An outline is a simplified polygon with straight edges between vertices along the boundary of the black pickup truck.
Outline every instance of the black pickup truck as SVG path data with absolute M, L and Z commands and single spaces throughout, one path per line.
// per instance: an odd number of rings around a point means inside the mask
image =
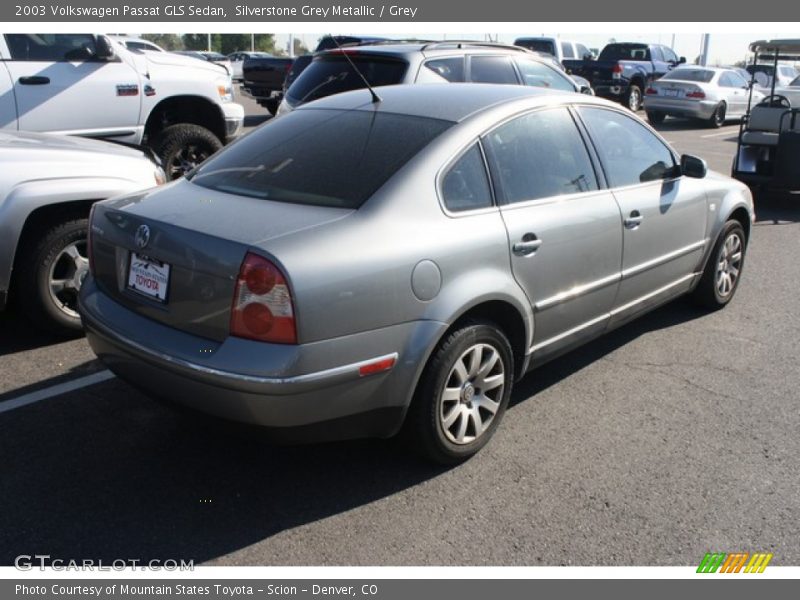
M 267 109 L 274 115 L 285 91 L 291 83 L 311 62 L 313 54 L 299 56 L 295 59 L 289 58 L 268 57 L 246 58 L 242 68 L 242 91 Z M 386 40 L 386 38 L 371 36 L 323 36 L 319 41 L 314 53 L 320 52 L 342 46 L 350 46 L 368 43 L 375 43 Z
M 612 43 L 605 46 L 596 60 L 562 60 L 567 72 L 588 79 L 596 95 L 622 103 L 635 112 L 641 108 L 644 93 L 650 83 L 662 76 L 677 65 L 686 62 L 684 57 L 678 57 L 672 49 L 664 45 L 639 43 Z
M 256 101 L 274 115 L 281 100 L 283 91 L 284 81 L 295 59 L 286 57 L 271 57 L 252 57 L 245 58 L 242 68 L 242 80 L 241 88 L 244 93 Z

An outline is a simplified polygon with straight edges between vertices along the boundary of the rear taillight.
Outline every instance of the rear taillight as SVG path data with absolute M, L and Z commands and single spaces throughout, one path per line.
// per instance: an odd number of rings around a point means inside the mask
M 658 92 L 655 88 L 651 87 L 648 87 L 645 92 L 648 95 L 656 95 L 659 93 Z
M 252 253 L 247 253 L 240 269 L 235 288 L 230 325 L 230 332 L 233 336 L 267 342 L 291 344 L 297 343 L 294 311 L 289 287 L 283 274 L 271 261 Z
M 705 93 L 701 90 L 697 89 L 698 90 L 693 90 L 687 93 L 686 93 L 685 97 L 688 98 L 694 98 L 701 99 L 706 97 Z
M 623 71 L 623 67 L 619 64 L 615 64 L 612 68 L 612 79 L 620 79 Z
M 88 261 L 89 273 L 94 277 L 94 269 L 93 246 L 92 239 L 93 241 L 93 236 L 92 232 L 95 207 L 93 204 L 89 212 L 86 246 Z

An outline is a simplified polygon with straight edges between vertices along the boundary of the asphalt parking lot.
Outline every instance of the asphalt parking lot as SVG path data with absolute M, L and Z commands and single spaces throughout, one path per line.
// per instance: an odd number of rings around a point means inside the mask
M 83 338 L 64 342 L 40 333 L 12 311 L 0 315 L 0 564 L 11 565 L 18 554 L 44 554 L 66 559 L 182 559 L 211 564 L 416 565 L 696 565 L 707 551 L 772 551 L 774 565 L 800 564 L 800 300 L 800 197 L 757 197 L 758 217 L 738 295 L 725 310 L 709 314 L 683 301 L 674 302 L 529 375 L 516 386 L 509 412 L 491 444 L 471 461 L 450 470 L 421 464 L 396 442 L 366 441 L 299 447 L 278 447 L 196 423 L 160 405 L 114 378 L 83 386 L 106 377 Z M 737 125 L 711 131 L 685 121 L 667 120 L 659 130 L 679 151 L 700 155 L 715 169 L 729 173 Z M 265 120 L 264 111 L 245 98 L 249 128 Z

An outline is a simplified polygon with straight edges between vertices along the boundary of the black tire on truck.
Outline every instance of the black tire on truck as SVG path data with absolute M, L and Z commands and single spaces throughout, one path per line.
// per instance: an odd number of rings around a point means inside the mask
M 177 180 L 224 146 L 222 142 L 209 130 L 199 125 L 183 123 L 167 127 L 158 135 L 152 146 L 157 155 L 161 158 L 167 181 Z
M 50 223 L 33 232 L 29 242 L 21 249 L 16 265 L 15 300 L 18 307 L 36 326 L 62 336 L 78 335 L 82 329 L 77 307 L 78 291 L 88 271 L 88 257 L 86 245 L 88 218 L 78 218 L 56 223 Z

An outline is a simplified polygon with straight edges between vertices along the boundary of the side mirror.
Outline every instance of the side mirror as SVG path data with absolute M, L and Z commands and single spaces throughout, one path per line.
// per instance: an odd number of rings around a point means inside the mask
M 687 62 L 685 56 L 681 56 L 678 61 L 678 64 L 684 64 Z
M 115 58 L 116 54 L 110 39 L 103 35 L 95 36 L 95 58 L 101 60 L 111 60 Z
M 693 178 L 704 178 L 707 173 L 707 163 L 702 159 L 692 155 L 685 154 L 681 156 L 680 165 L 681 174 Z

